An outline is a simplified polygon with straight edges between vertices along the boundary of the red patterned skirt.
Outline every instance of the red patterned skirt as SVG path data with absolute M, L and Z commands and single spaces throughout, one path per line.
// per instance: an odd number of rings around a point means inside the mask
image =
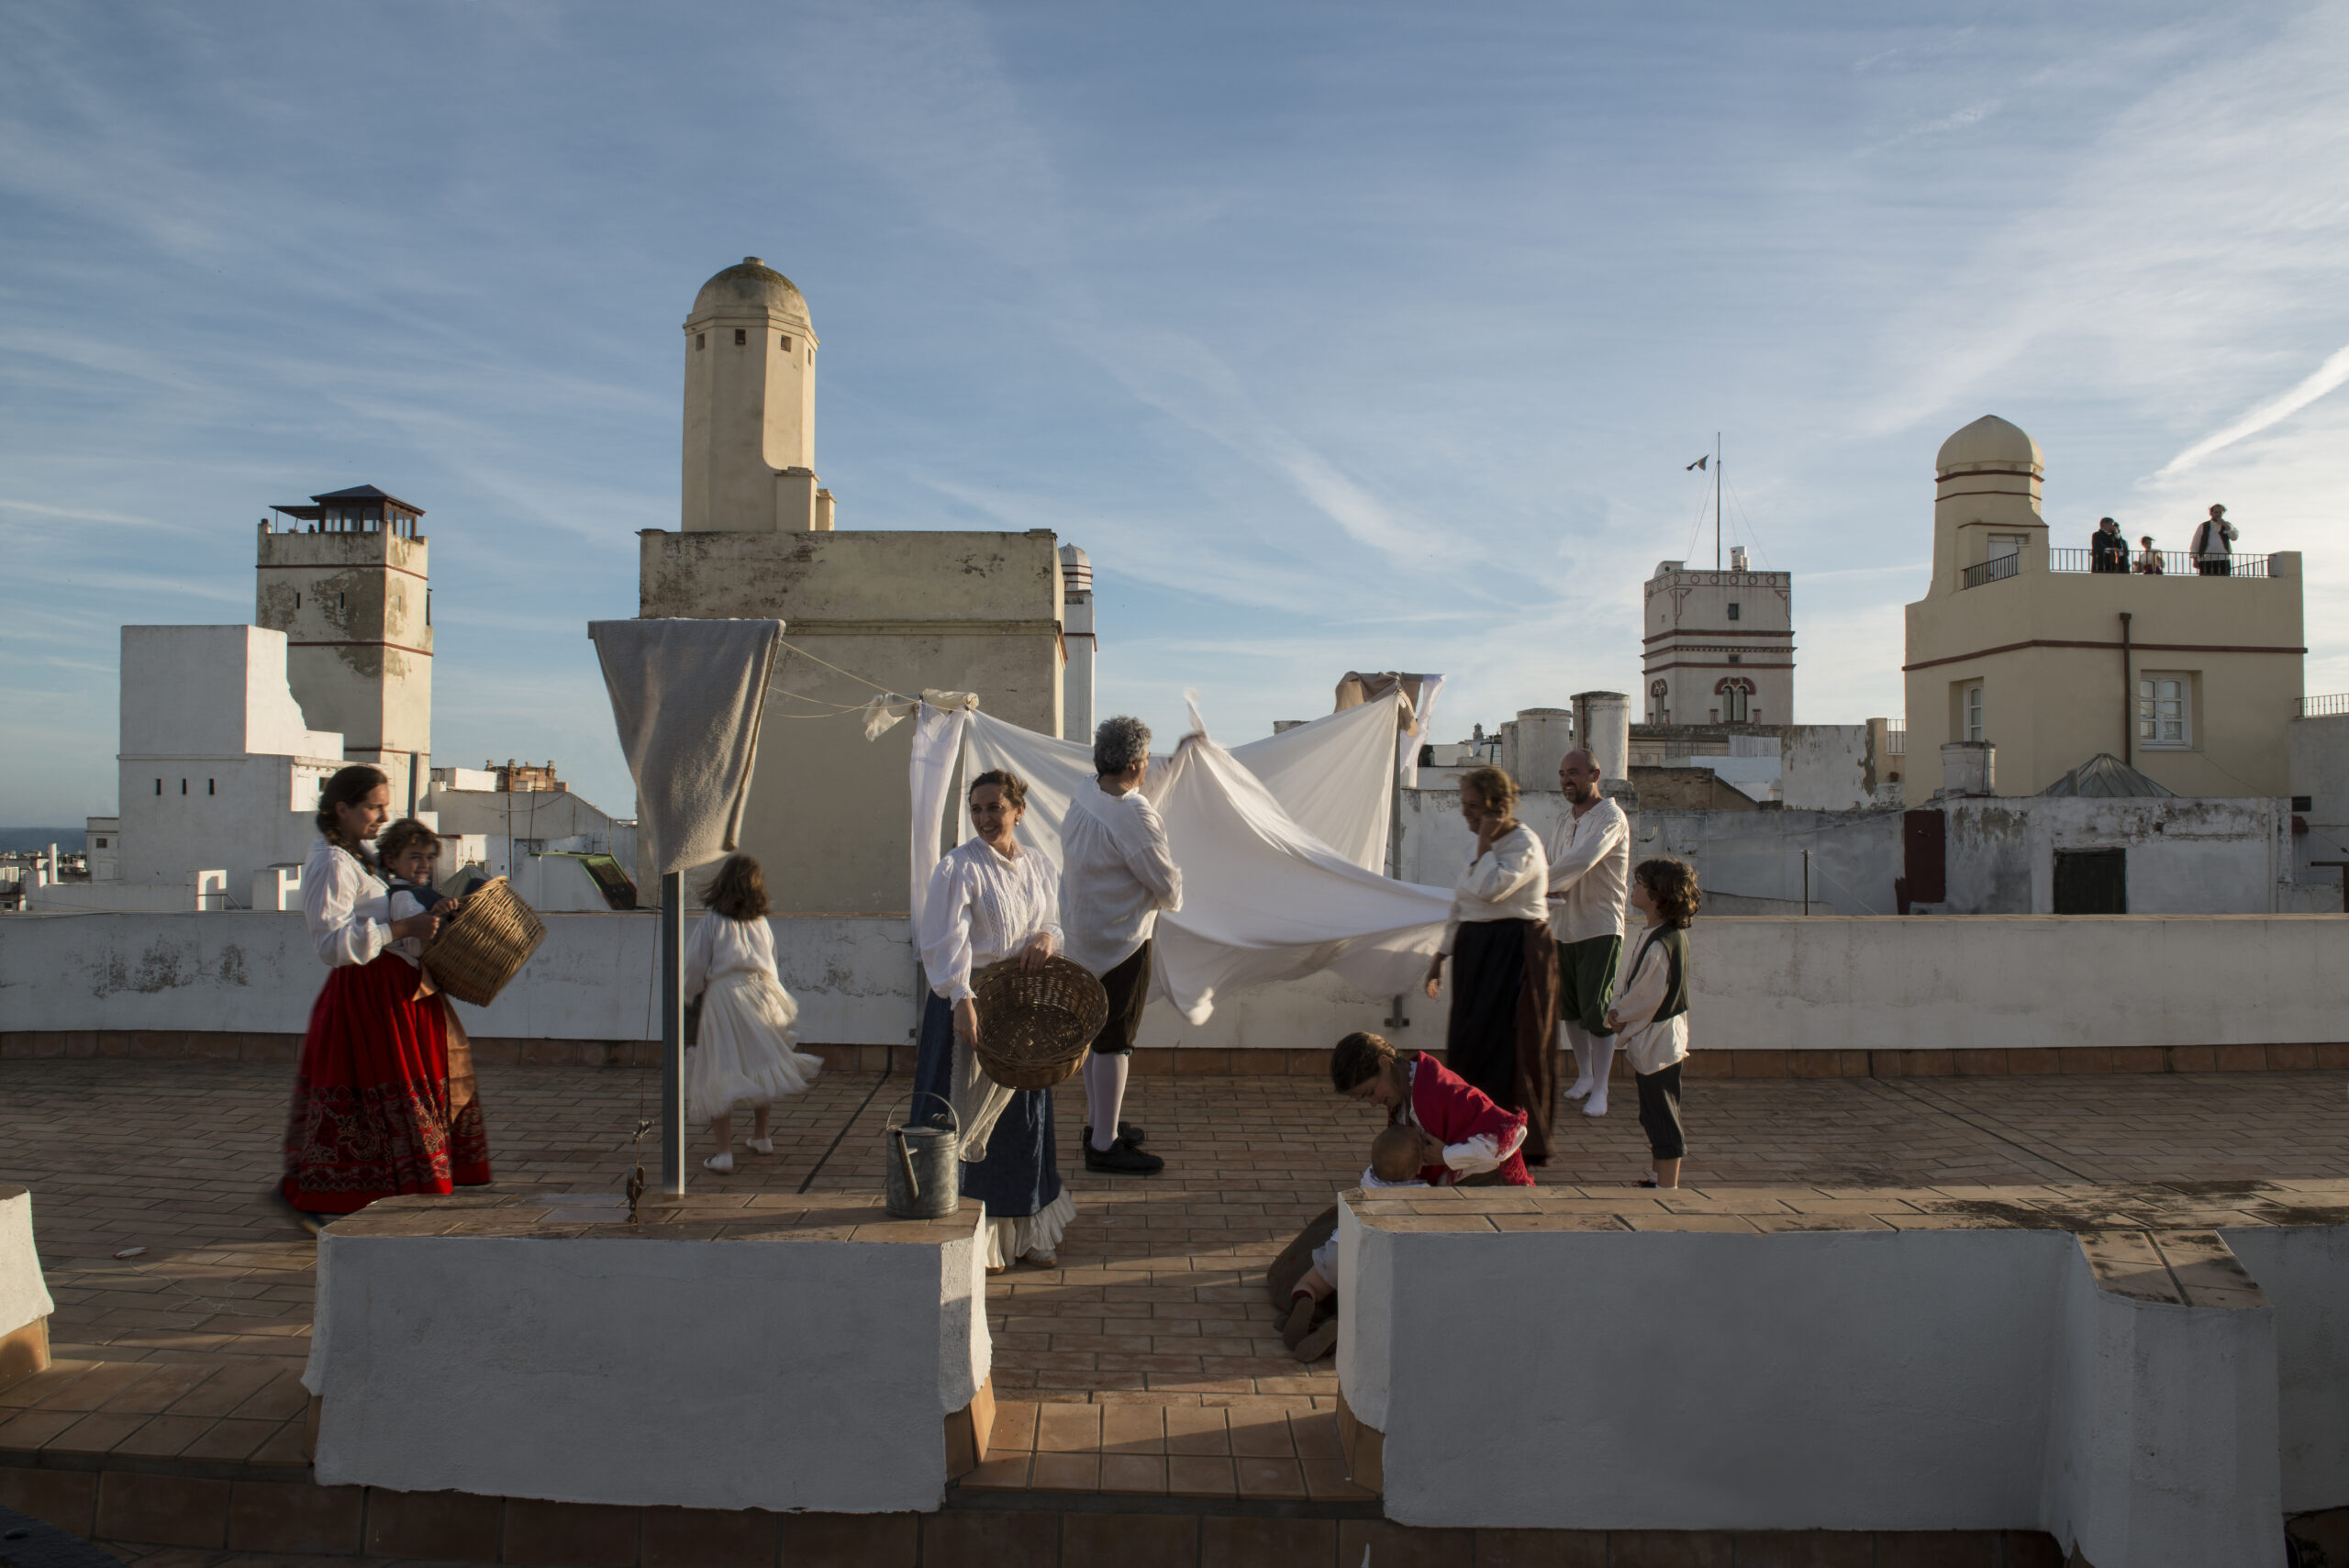
M 349 1214 L 381 1197 L 400 1194 L 450 1193 L 455 1185 L 481 1185 L 492 1180 L 484 1125 L 477 1099 L 462 1097 L 451 1115 L 447 1004 L 439 994 L 416 997 L 418 971 L 388 951 L 367 964 L 335 967 L 314 1006 L 301 1056 L 284 1148 L 284 1195 L 297 1208 L 317 1214 Z

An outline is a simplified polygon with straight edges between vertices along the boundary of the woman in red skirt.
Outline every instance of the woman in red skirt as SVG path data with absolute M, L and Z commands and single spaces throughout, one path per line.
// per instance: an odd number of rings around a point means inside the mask
M 321 836 L 311 851 L 302 879 L 305 913 L 313 947 L 332 973 L 314 1005 L 305 1039 L 284 1147 L 285 1171 L 278 1194 L 306 1229 L 395 1194 L 451 1192 L 456 1184 L 484 1184 L 493 1178 L 477 1100 L 451 1118 L 446 1014 L 440 996 L 420 991 L 417 963 L 391 946 L 408 938 L 430 938 L 452 901 L 395 922 L 368 849 L 389 817 L 389 780 L 374 767 L 356 765 L 337 772 L 323 789 L 317 820 Z

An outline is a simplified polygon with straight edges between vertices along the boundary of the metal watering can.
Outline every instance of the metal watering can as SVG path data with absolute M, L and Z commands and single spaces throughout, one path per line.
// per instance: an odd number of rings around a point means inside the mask
M 907 1121 L 889 1124 L 884 1130 L 889 1155 L 885 1160 L 885 1203 L 887 1213 L 894 1218 L 921 1219 L 941 1218 L 957 1212 L 959 1205 L 959 1126 L 950 1102 L 936 1095 L 919 1091 L 903 1103 L 908 1106 L 924 1096 L 945 1105 L 949 1127 Z

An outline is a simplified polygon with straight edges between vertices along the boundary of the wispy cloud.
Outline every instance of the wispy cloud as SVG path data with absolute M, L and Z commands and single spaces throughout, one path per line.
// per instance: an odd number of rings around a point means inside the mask
M 2156 472 L 2155 478 L 2165 478 L 2195 466 L 2213 453 L 2277 425 L 2349 381 L 2349 346 L 2331 355 L 2320 367 L 2288 390 L 2261 404 L 2238 419 L 2184 449 Z

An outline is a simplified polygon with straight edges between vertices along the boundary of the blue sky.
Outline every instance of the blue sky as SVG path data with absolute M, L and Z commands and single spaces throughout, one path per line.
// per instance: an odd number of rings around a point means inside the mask
M 434 553 L 438 760 L 541 758 L 616 812 L 631 798 L 582 623 L 635 610 L 635 529 L 675 526 L 682 317 L 705 276 L 757 253 L 804 288 L 822 342 L 817 463 L 848 528 L 1050 528 L 1092 552 L 1100 588 L 1103 702 L 1176 731 L 1187 684 L 1227 740 L 1322 711 L 1348 667 L 1444 671 L 1446 735 L 1589 688 L 1637 690 L 1640 585 L 1658 560 L 1695 553 L 1700 480 L 1682 468 L 1725 431 L 1733 535 L 1796 578 L 1798 720 L 1899 716 L 1900 606 L 1923 591 L 1935 447 L 1985 411 L 2019 421 L 2048 450 L 2047 516 L 2063 543 L 2107 512 L 2176 548 L 2210 500 L 2226 500 L 2250 550 L 2307 552 L 2311 693 L 2349 689 L 2341 497 L 2349 476 L 2349 7 L 2338 6 L 1026 6 L 454 4 L 61 6 L 6 0 L 0 23 L 0 824 L 67 823 L 113 806 L 118 626 L 250 619 L 253 525 L 270 504 L 368 481 L 425 506 Z

